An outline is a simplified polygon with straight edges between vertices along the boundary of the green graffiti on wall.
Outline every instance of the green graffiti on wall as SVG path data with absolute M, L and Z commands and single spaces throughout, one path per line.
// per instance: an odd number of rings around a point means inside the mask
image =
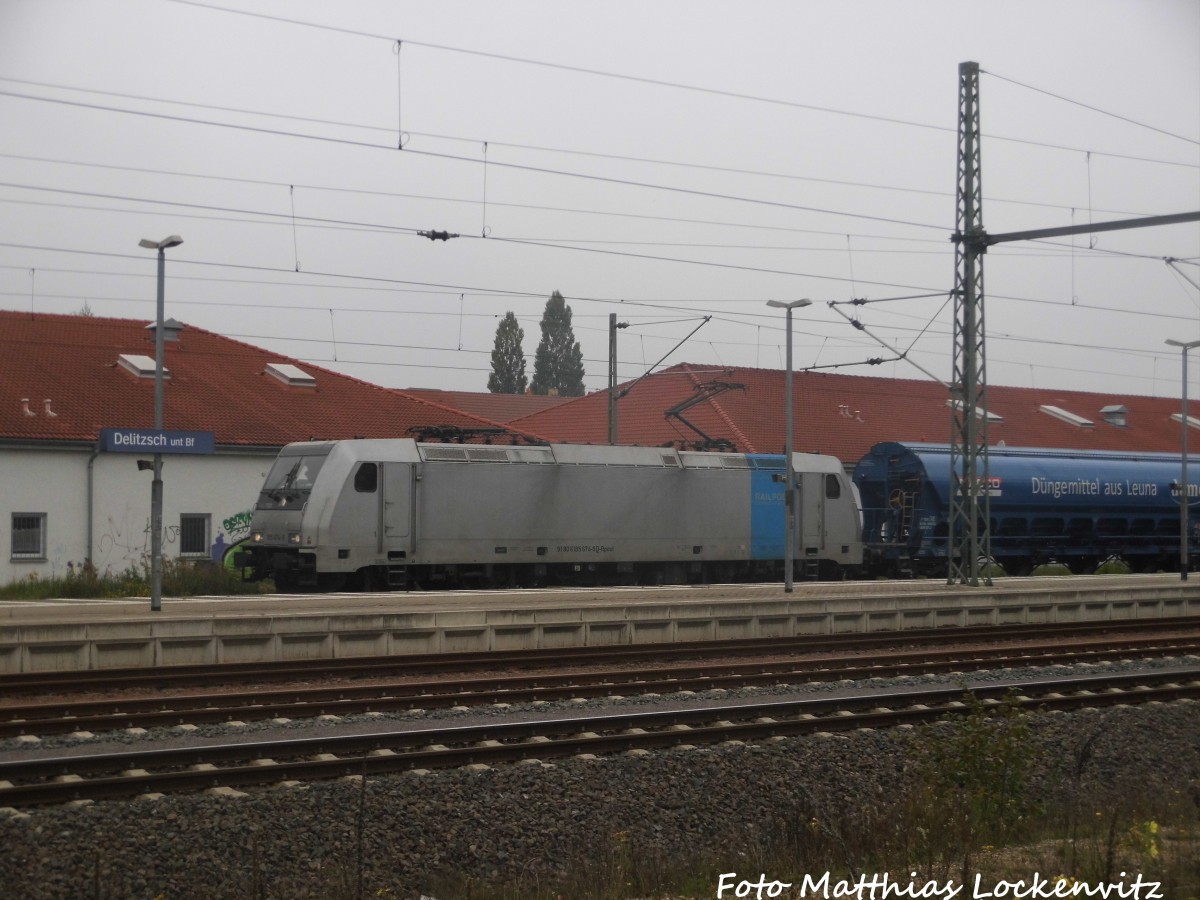
M 231 538 L 248 532 L 250 528 L 252 516 L 252 510 L 246 510 L 224 519 L 222 523 L 224 532 Z

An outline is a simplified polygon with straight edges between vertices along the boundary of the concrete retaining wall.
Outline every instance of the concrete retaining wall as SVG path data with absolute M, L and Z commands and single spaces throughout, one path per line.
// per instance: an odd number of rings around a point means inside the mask
M 897 593 L 794 598 L 785 596 L 737 600 L 569 605 L 525 608 L 353 613 L 323 612 L 149 616 L 144 613 L 95 622 L 0 625 L 0 672 L 17 672 L 449 652 L 505 650 L 873 632 L 938 627 L 1157 618 L 1200 614 L 1200 593 L 1186 583 L 1159 580 L 1147 585 L 1081 588 L 1077 582 L 1062 587 L 992 590 L 907 589 Z

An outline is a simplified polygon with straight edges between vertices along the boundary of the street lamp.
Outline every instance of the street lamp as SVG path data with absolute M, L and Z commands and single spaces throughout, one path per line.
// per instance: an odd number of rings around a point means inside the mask
M 766 301 L 769 307 L 786 309 L 786 385 L 785 404 L 786 408 L 785 457 L 785 517 L 784 590 L 789 593 L 793 591 L 793 566 L 795 535 L 795 508 L 793 458 L 793 381 L 792 354 L 792 314 L 794 309 L 811 305 L 812 300 L 805 298 L 790 302 L 773 300 Z
M 1181 461 L 1180 498 L 1180 579 L 1186 581 L 1188 576 L 1188 524 L 1190 496 L 1188 481 L 1188 433 L 1189 429 L 1187 364 L 1189 351 L 1200 346 L 1200 340 L 1185 342 L 1167 338 L 1166 344 L 1181 348 L 1182 369 Z
M 141 248 L 158 250 L 155 346 L 155 378 L 154 399 L 155 429 L 161 431 L 163 427 L 164 311 L 165 277 L 165 250 L 182 244 L 183 240 L 176 234 L 159 241 L 143 239 L 138 243 Z M 151 504 L 151 611 L 160 611 L 162 594 L 162 512 L 163 502 L 162 453 L 154 453 Z

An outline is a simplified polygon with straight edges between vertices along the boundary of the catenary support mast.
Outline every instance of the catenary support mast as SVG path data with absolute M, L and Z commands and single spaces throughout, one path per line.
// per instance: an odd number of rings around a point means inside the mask
M 991 559 L 990 524 L 990 484 L 988 460 L 988 409 L 986 396 L 983 256 L 993 244 L 1081 234 L 1200 222 L 1200 211 L 989 235 L 983 227 L 980 160 L 979 67 L 975 62 L 962 62 L 959 67 L 957 229 L 952 238 L 956 244 L 955 311 L 952 382 L 951 491 L 949 508 L 948 559 L 948 582 L 979 586 L 981 573 L 986 584 L 992 584 L 986 567 Z
M 959 99 L 956 255 L 954 348 L 951 387 L 952 428 L 951 443 L 951 492 L 949 513 L 948 558 L 949 583 L 979 584 L 981 561 L 990 561 L 990 506 L 988 490 L 988 445 L 984 339 L 983 272 L 982 258 L 987 246 L 982 221 L 979 110 L 979 63 L 965 61 L 959 65 Z

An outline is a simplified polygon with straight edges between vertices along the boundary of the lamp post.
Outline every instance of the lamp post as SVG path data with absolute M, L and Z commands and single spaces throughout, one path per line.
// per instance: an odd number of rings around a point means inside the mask
M 157 291 L 155 339 L 154 426 L 160 432 L 163 428 L 164 309 L 165 281 L 165 250 L 179 245 L 184 241 L 177 235 L 172 235 L 160 241 L 141 239 L 139 247 L 157 250 Z M 162 595 L 162 514 L 163 502 L 162 453 L 154 453 L 151 504 L 151 611 L 160 611 Z
M 1200 340 L 1185 342 L 1167 338 L 1166 344 L 1181 348 L 1182 368 L 1181 451 L 1180 506 L 1180 579 L 1186 581 L 1188 576 L 1188 526 L 1190 494 L 1188 482 L 1188 432 L 1189 428 L 1188 405 L 1188 380 L 1187 373 L 1188 351 L 1200 346 Z
M 792 352 L 792 318 L 793 310 L 811 305 L 812 300 L 805 298 L 790 302 L 773 300 L 766 301 L 769 307 L 786 309 L 786 372 L 785 395 L 786 416 L 785 449 L 785 517 L 784 590 L 789 593 L 793 591 L 793 567 L 795 536 L 795 480 L 793 468 L 793 379 Z

